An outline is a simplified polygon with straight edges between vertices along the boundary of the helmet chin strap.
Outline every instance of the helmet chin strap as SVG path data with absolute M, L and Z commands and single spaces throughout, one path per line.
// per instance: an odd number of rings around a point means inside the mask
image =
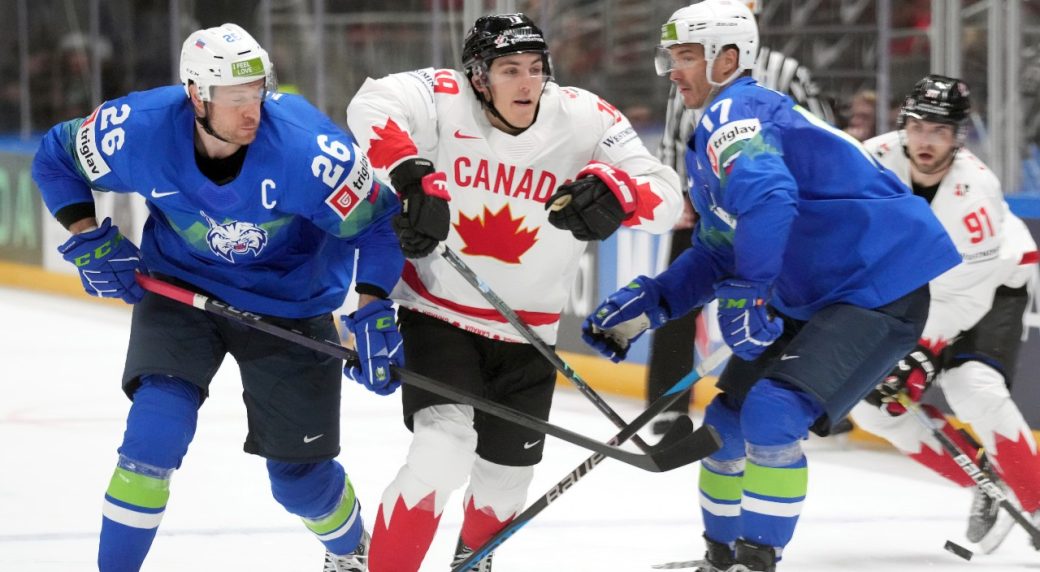
M 209 120 L 209 116 L 211 112 L 208 101 L 203 101 L 204 108 L 206 111 L 206 116 L 201 117 L 196 114 L 195 117 L 196 123 L 200 125 L 206 133 L 215 138 L 226 143 L 233 144 L 233 143 L 222 137 L 213 130 Z
M 705 72 L 706 80 L 711 87 L 703 105 L 701 106 L 701 110 L 708 108 L 720 91 L 726 86 L 739 77 L 744 70 L 738 66 L 730 75 L 721 82 L 715 82 L 712 78 L 712 71 L 717 58 L 712 58 L 706 62 Z
M 538 103 L 536 107 L 535 113 L 530 125 L 522 128 L 512 125 L 497 109 L 494 104 L 491 94 L 490 87 L 486 87 L 489 95 L 486 97 L 482 94 L 480 94 L 481 103 L 490 113 L 510 129 L 514 131 L 513 135 L 519 135 L 531 127 L 537 120 L 540 109 L 541 100 L 541 96 L 544 92 L 545 84 L 548 82 L 543 82 Z

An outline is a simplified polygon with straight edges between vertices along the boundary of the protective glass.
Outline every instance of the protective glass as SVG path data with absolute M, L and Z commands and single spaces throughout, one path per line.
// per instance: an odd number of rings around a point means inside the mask
M 551 79 L 551 75 L 547 71 L 544 65 L 544 60 L 539 60 L 534 65 L 527 67 L 510 63 L 506 64 L 494 65 L 488 73 L 488 80 L 491 85 L 497 85 L 501 86 L 515 84 L 528 81 L 536 82 L 543 84 Z
M 269 93 L 264 85 L 253 86 L 248 85 L 230 86 L 214 86 L 211 90 L 211 102 L 216 105 L 227 107 L 243 107 L 262 103 Z
M 690 53 L 686 52 L 680 52 L 676 54 L 669 48 L 658 46 L 655 53 L 655 68 L 656 72 L 659 76 L 663 76 L 667 75 L 674 70 L 684 70 L 694 67 L 701 59 Z
M 952 146 L 958 143 L 960 136 L 960 129 L 956 126 L 951 124 L 932 122 L 925 120 L 913 118 L 909 118 L 904 128 L 906 136 L 915 142 L 925 143 L 938 146 Z

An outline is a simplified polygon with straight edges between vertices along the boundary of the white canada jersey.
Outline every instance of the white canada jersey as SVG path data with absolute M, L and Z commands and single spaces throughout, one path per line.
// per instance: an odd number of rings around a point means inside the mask
M 549 223 L 545 205 L 560 184 L 570 181 L 590 162 L 606 163 L 634 178 L 637 188 L 637 210 L 624 225 L 656 233 L 668 232 L 683 210 L 678 176 L 647 151 L 627 119 L 616 108 L 589 91 L 547 83 L 534 124 L 518 136 L 510 135 L 491 126 L 464 73 L 430 68 L 366 80 L 347 108 L 348 125 L 383 180 L 389 181 L 389 171 L 402 161 L 416 156 L 432 160 L 436 170 L 446 173 L 452 224 L 446 243 L 547 343 L 555 343 L 559 317 L 570 292 L 586 244 Z M 520 342 L 524 340 L 445 259 L 435 254 L 408 262 L 392 297 L 403 306 L 433 316 L 489 338 Z
M 1011 212 L 1003 197 L 999 181 L 986 165 L 967 149 L 963 148 L 957 152 L 950 170 L 943 178 L 931 203 L 931 208 L 946 229 L 961 255 L 963 262 L 930 282 L 931 300 L 928 319 L 922 338 L 935 347 L 949 342 L 961 332 L 971 329 L 991 308 L 995 290 L 1000 286 L 1021 287 L 1026 283 L 1036 258 L 1036 245 L 1024 223 Z M 864 144 L 875 157 L 909 186 L 911 182 L 910 162 L 904 151 L 899 131 L 893 131 L 868 140 Z

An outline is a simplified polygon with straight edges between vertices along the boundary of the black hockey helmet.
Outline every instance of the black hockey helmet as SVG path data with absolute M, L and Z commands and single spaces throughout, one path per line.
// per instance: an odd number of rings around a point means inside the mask
M 478 18 L 473 26 L 466 34 L 462 55 L 463 65 L 467 77 L 481 76 L 485 74 L 492 59 L 505 55 L 526 52 L 536 52 L 542 55 L 546 76 L 552 75 L 548 46 L 541 30 L 529 17 L 522 13 L 483 16 Z
M 930 74 L 918 82 L 904 101 L 898 117 L 898 127 L 904 128 L 907 118 L 917 118 L 925 121 L 949 124 L 959 126 L 968 118 L 971 106 L 969 89 L 966 83 L 960 79 L 934 74 Z

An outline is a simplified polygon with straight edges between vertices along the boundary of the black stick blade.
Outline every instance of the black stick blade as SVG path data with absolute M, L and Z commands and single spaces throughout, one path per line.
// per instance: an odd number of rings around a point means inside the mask
M 721 439 L 713 427 L 705 425 L 693 431 L 692 421 L 685 415 L 679 417 L 672 425 L 659 444 L 654 447 L 649 454 L 662 472 L 667 471 L 690 464 L 710 455 L 718 450 L 722 444 Z

